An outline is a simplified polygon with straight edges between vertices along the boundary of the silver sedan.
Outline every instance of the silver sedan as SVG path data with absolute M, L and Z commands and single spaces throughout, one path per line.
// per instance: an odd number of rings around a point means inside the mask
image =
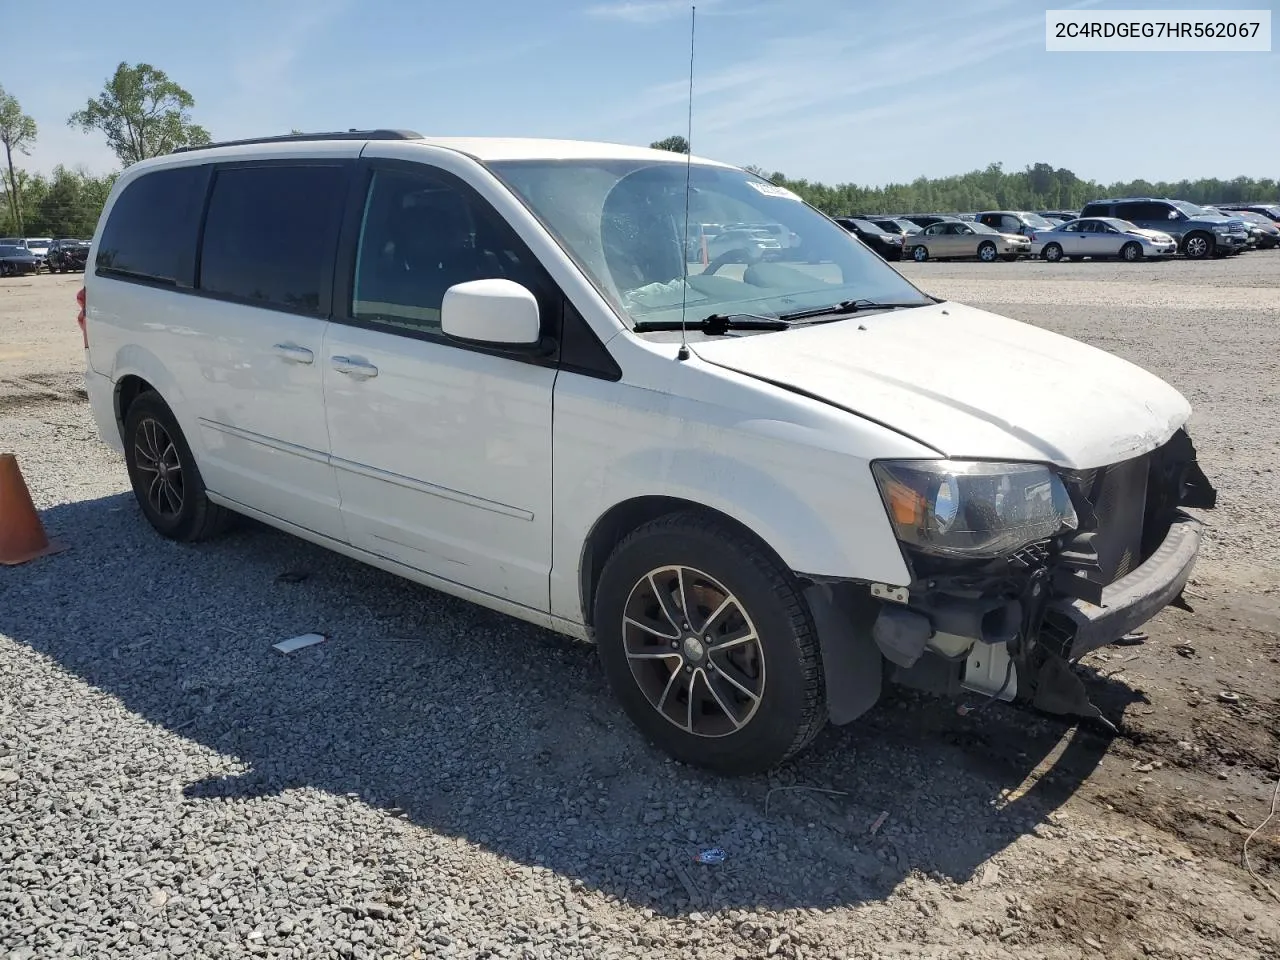
M 1146 258 L 1173 257 L 1178 246 L 1173 237 L 1160 231 L 1141 228 L 1131 222 L 1116 218 L 1083 218 L 1070 221 L 1047 231 L 1036 230 L 1036 240 L 1041 246 L 1041 257 L 1048 262 L 1087 257 L 1098 258 L 1117 258 L 1132 262 Z

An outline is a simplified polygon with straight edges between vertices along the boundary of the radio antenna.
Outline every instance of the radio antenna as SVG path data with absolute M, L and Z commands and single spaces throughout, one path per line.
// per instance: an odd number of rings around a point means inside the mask
M 689 216 L 691 188 L 692 132 L 692 116 L 694 73 L 694 58 L 696 27 L 696 5 L 691 5 L 689 86 L 686 146 L 686 172 L 684 218 L 684 227 L 680 243 L 681 257 L 684 268 L 682 288 L 681 319 L 681 343 L 677 356 L 678 360 L 687 360 L 690 355 L 687 339 L 687 327 L 686 323 L 689 274 L 688 260 Z

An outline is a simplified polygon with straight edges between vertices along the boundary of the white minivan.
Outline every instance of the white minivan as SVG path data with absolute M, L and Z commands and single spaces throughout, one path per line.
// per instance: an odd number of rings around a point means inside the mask
M 873 707 L 888 681 L 955 696 L 967 690 L 1061 714 L 1096 715 L 1070 662 L 1118 639 L 1179 598 L 1199 550 L 1201 525 L 1183 510 L 1215 503 L 1185 428 L 1191 410 L 1179 392 L 1127 361 L 1035 327 L 926 295 L 831 220 L 785 189 L 730 165 L 632 146 L 547 140 L 426 138 L 407 131 L 371 130 L 242 141 L 180 152 L 128 166 L 114 186 L 95 232 L 81 300 L 89 397 L 102 439 L 123 453 L 140 510 L 161 535 L 190 542 L 214 535 L 240 513 L 428 586 L 597 644 L 609 685 L 641 732 L 680 760 L 730 773 L 766 769 L 803 748 L 828 721 L 844 725 Z M 690 262 L 684 239 L 688 223 L 780 223 L 799 239 L 780 259 L 751 245 Z

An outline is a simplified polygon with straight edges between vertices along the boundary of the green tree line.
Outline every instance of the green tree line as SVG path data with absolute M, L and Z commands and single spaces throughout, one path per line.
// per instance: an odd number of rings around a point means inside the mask
M 1143 179 L 1105 184 L 1080 178 L 1070 170 L 1039 162 L 1018 171 L 1005 171 L 1001 163 L 993 163 L 981 170 L 940 178 L 921 177 L 909 182 L 870 187 L 849 183 L 831 185 L 805 179 L 793 179 L 780 172 L 766 173 L 759 167 L 747 168 L 794 192 L 828 215 L 887 213 L 968 212 L 995 209 L 1030 210 L 1078 210 L 1092 200 L 1121 196 L 1151 196 L 1178 199 L 1200 204 L 1262 202 L 1280 202 L 1280 180 L 1239 177 L 1229 180 L 1210 178 L 1172 182 L 1152 182 Z
M 49 176 L 16 170 L 21 199 L 23 226 L 21 231 L 14 222 L 7 198 L 0 212 L 0 236 L 69 237 L 88 239 L 92 236 L 99 216 L 118 173 L 96 177 L 82 170 L 73 170 L 59 164 Z

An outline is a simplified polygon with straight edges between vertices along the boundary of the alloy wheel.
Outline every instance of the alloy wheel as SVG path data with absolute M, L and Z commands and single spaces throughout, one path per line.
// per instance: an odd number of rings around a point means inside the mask
M 651 570 L 633 586 L 624 606 L 622 628 L 624 648 L 633 678 L 653 708 L 668 721 L 691 735 L 714 738 L 730 735 L 742 729 L 752 719 L 762 702 L 765 686 L 764 648 L 744 604 L 718 581 L 693 567 L 672 565 Z
M 164 517 L 176 517 L 181 513 L 184 500 L 184 488 L 181 463 L 176 446 L 163 425 L 158 421 L 148 417 L 139 423 L 134 446 L 136 468 L 143 476 L 146 483 L 146 495 L 148 503 L 157 514 Z

